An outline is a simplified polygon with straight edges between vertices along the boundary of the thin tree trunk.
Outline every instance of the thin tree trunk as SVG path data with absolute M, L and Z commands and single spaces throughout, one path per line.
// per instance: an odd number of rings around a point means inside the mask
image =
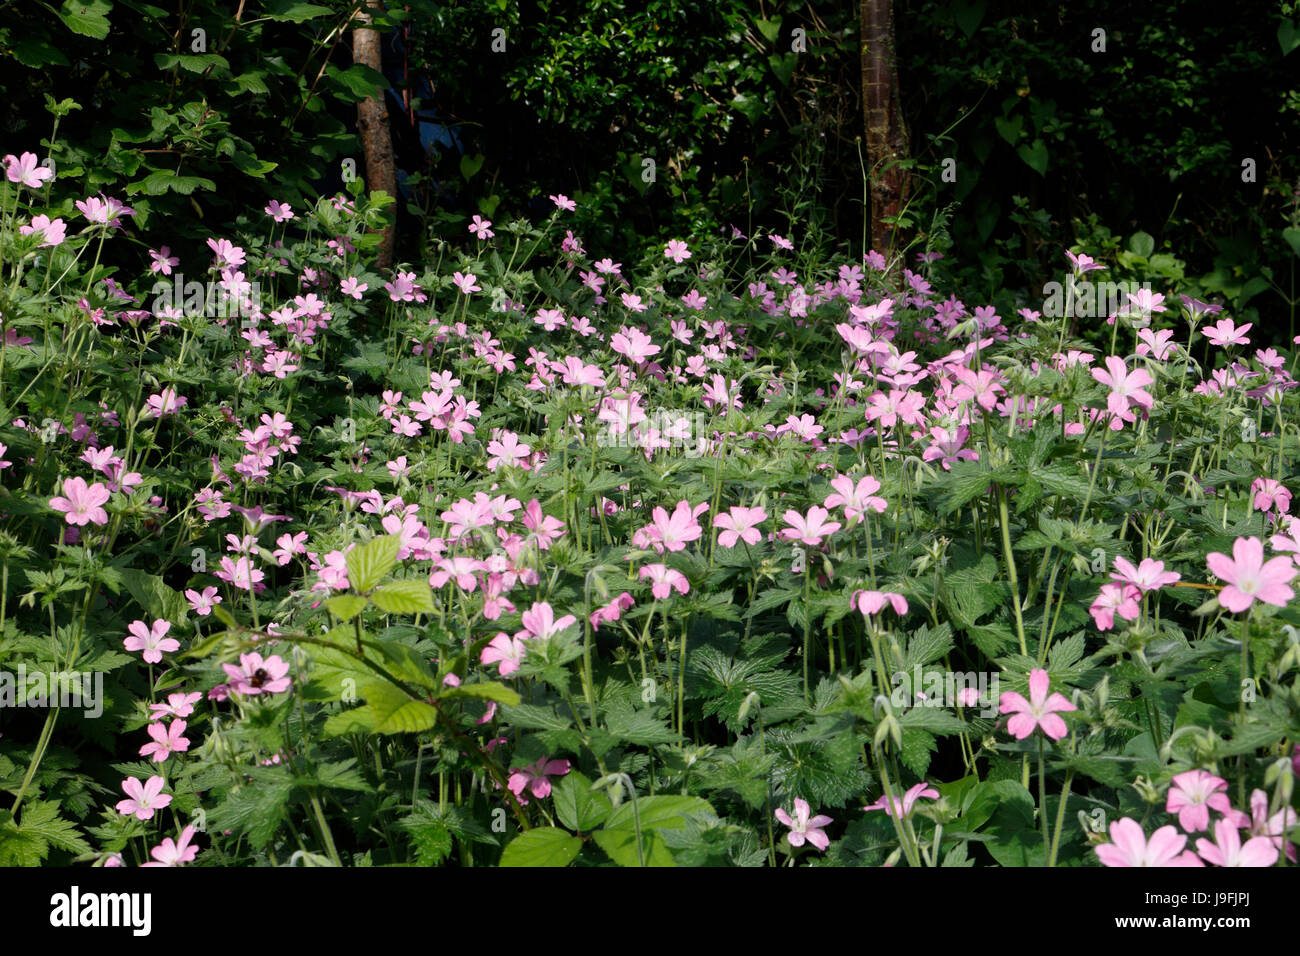
M 901 111 L 894 36 L 892 0 L 860 0 L 861 60 L 861 78 L 871 201 L 871 240 L 873 249 L 887 255 L 893 243 L 894 228 L 884 220 L 897 215 L 906 196 L 908 184 L 906 174 L 897 162 L 908 157 L 908 135 Z
M 382 191 L 398 199 L 394 154 L 385 95 L 381 90 L 378 96 L 359 102 L 357 106 L 357 122 L 364 152 L 367 188 L 372 191 Z M 381 38 L 379 32 L 369 25 L 372 21 L 371 11 L 382 11 L 382 0 L 367 0 L 368 5 L 358 12 L 353 32 L 353 61 L 367 66 L 382 73 Z M 382 270 L 392 266 L 395 243 L 395 220 L 385 227 L 378 252 L 377 263 Z

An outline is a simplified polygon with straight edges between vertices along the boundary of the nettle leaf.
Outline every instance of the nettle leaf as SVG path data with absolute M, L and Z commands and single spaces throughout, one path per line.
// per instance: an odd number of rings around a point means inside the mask
M 576 858 L 582 847 L 582 840 L 556 827 L 538 827 L 520 834 L 504 850 L 500 863 L 501 867 L 566 867 Z
M 371 595 L 371 599 L 376 606 L 389 613 L 401 614 L 432 613 L 435 609 L 432 596 L 432 590 L 426 580 L 419 579 L 392 582 L 376 589 Z
M 905 660 L 905 669 L 910 669 L 914 666 L 928 664 L 944 656 L 955 645 L 950 625 L 945 621 L 932 631 L 928 625 L 923 625 L 908 638 Z
M 401 545 L 400 535 L 386 535 L 375 538 L 355 548 L 347 554 L 345 559 L 349 582 L 353 589 L 360 592 L 367 592 L 376 587 L 379 583 L 395 566 Z
M 271 842 L 288 812 L 288 802 L 294 785 L 286 772 L 272 773 L 259 772 L 254 774 L 253 782 L 243 784 L 209 812 L 208 827 L 216 831 L 229 830 L 246 835 L 255 848 L 261 849 Z
M 658 795 L 637 798 L 634 812 L 632 799 L 626 800 L 613 810 L 605 824 L 605 829 L 633 829 L 638 817 L 641 831 L 678 828 L 684 825 L 684 818 L 696 814 L 716 815 L 712 806 L 704 798 L 674 795 Z

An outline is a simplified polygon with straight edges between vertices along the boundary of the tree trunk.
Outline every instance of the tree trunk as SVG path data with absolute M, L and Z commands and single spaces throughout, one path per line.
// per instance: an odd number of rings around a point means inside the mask
M 871 242 L 873 248 L 887 256 L 893 243 L 895 229 L 884 220 L 898 214 L 907 191 L 907 176 L 897 162 L 908 157 L 908 137 L 901 110 L 894 38 L 892 0 L 860 0 L 861 62 L 861 79 L 871 199 Z
M 359 102 L 357 106 L 357 122 L 364 152 L 367 188 L 372 191 L 381 191 L 398 199 L 394 154 L 385 94 L 382 90 L 378 96 Z M 358 12 L 353 32 L 353 61 L 382 73 L 381 36 L 371 25 L 372 19 L 371 10 L 382 11 L 382 0 L 367 0 L 368 7 L 364 7 Z M 395 218 L 384 229 L 376 263 L 381 270 L 392 266 L 395 242 Z

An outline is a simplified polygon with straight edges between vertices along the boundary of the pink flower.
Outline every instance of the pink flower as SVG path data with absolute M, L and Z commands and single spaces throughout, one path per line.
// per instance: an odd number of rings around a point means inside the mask
M 797 541 L 812 546 L 820 545 L 822 540 L 840 529 L 841 525 L 835 522 L 828 522 L 829 512 L 820 506 L 812 506 L 805 517 L 793 509 L 788 510 L 781 516 L 788 526 L 779 533 L 782 540 Z
M 198 848 L 189 844 L 194 837 L 196 831 L 194 825 L 187 825 L 183 830 L 178 840 L 174 841 L 169 837 L 164 839 L 161 844 L 150 851 L 154 861 L 142 864 L 143 867 L 174 867 L 193 861 L 198 852 Z
M 692 255 L 684 241 L 675 239 L 669 241 L 664 250 L 664 256 L 671 259 L 676 263 L 680 264 L 684 260 L 689 259 Z
M 1253 504 L 1255 509 L 1266 512 L 1275 507 L 1279 514 L 1288 514 L 1292 496 L 1291 492 L 1277 480 L 1268 478 L 1255 478 L 1250 490 L 1254 497 Z
M 666 599 L 674 588 L 681 594 L 689 593 L 689 584 L 685 576 L 678 571 L 669 568 L 661 563 L 642 566 L 638 574 L 639 579 L 651 578 L 652 582 L 652 594 L 657 599 Z
M 1095 852 L 1105 867 L 1196 867 L 1204 865 L 1191 851 L 1184 851 L 1187 837 L 1170 824 L 1156 830 L 1148 841 L 1140 825 L 1132 819 L 1125 817 L 1111 823 L 1109 828 L 1110 842 L 1096 847 Z
M 66 223 L 61 219 L 51 219 L 46 215 L 38 215 L 33 217 L 31 223 L 19 226 L 19 231 L 21 235 L 41 234 L 41 246 L 56 247 L 62 244 L 66 237 Z
M 281 223 L 296 218 L 290 205 L 272 199 L 264 209 L 267 215 L 272 217 L 276 223 Z
M 892 592 L 884 592 L 873 590 L 858 590 L 853 592 L 850 603 L 851 608 L 855 608 L 866 617 L 877 614 L 888 604 L 893 608 L 894 612 L 900 616 L 908 612 L 908 604 L 903 595 Z
M 83 526 L 90 522 L 100 527 L 107 523 L 108 517 L 106 510 L 101 506 L 109 500 L 111 493 L 106 485 L 98 482 L 88 486 L 85 480 L 79 476 L 63 480 L 63 496 L 50 499 L 49 504 L 53 509 L 64 513 L 66 522 L 71 525 Z
M 1105 361 L 1107 372 L 1095 368 L 1090 370 L 1092 377 L 1101 383 L 1110 387 L 1108 398 L 1108 410 L 1120 420 L 1131 423 L 1136 420 L 1130 410 L 1130 405 L 1138 405 L 1148 409 L 1154 405 L 1154 398 L 1145 390 L 1145 386 L 1152 384 L 1155 379 L 1144 369 L 1138 369 L 1128 373 L 1124 360 L 1116 356 L 1108 356 Z
M 1116 557 L 1114 563 L 1116 570 L 1110 575 L 1114 580 L 1134 586 L 1144 593 L 1177 582 L 1182 576 L 1176 572 L 1164 572 L 1164 562 L 1146 558 L 1136 567 L 1124 557 Z
M 516 635 L 524 639 L 547 639 L 576 623 L 576 617 L 570 614 L 557 619 L 549 602 L 534 602 L 530 609 L 522 613 L 521 618 L 523 630 Z
M 165 637 L 171 626 L 170 622 L 161 619 L 154 621 L 151 627 L 147 627 L 142 619 L 134 621 L 127 627 L 131 635 L 124 640 L 124 648 L 129 651 L 143 651 L 143 660 L 148 663 L 161 663 L 163 652 L 174 652 L 180 648 L 179 642 L 173 638 Z
M 223 669 L 229 678 L 228 683 L 230 690 L 249 696 L 266 693 L 271 694 L 287 691 L 291 685 L 291 680 L 288 676 L 289 665 L 276 654 L 264 660 L 260 654 L 253 652 L 241 654 L 239 666 L 231 664 L 222 664 Z
M 881 486 L 879 481 L 870 475 L 860 478 L 856 483 L 847 475 L 840 474 L 831 483 L 831 487 L 837 492 L 825 498 L 824 505 L 828 508 L 843 506 L 850 527 L 860 522 L 866 511 L 871 510 L 881 513 L 888 507 L 885 499 L 874 494 Z
M 1116 613 L 1126 620 L 1134 620 L 1139 614 L 1138 598 L 1142 594 L 1136 586 L 1129 584 L 1117 584 L 1111 583 L 1102 585 L 1099 593 L 1089 610 L 1098 629 L 1103 631 L 1111 629 L 1114 625 L 1114 617 Z
M 865 812 L 884 810 L 888 816 L 897 817 L 905 817 L 909 816 L 916 801 L 921 798 L 936 799 L 940 797 L 939 791 L 923 782 L 913 786 L 900 798 L 894 797 L 892 802 L 883 794 L 876 802 L 862 808 Z
M 494 237 L 495 233 L 490 229 L 491 221 L 485 220 L 480 215 L 474 214 L 472 223 L 468 226 L 468 231 L 474 233 L 478 239 L 483 240 Z
M 576 203 L 563 194 L 549 195 L 548 198 L 556 205 L 557 209 L 571 212 L 576 210 Z
M 652 513 L 653 523 L 645 529 L 649 537 L 649 542 L 657 552 L 662 553 L 666 550 L 670 552 L 683 551 L 688 543 L 696 540 L 702 535 L 702 529 L 697 520 L 698 516 L 708 509 L 708 503 L 704 502 L 693 508 L 686 499 L 681 499 L 677 504 L 671 517 L 663 507 L 656 507 Z
M 172 275 L 172 267 L 179 264 L 179 258 L 170 255 L 170 248 L 165 245 L 156 251 L 151 249 L 147 252 L 153 261 L 150 266 L 150 270 L 154 272 L 160 272 L 164 275 Z
M 792 847 L 800 847 L 806 842 L 822 851 L 827 849 L 830 842 L 823 828 L 833 822 L 833 818 L 823 815 L 810 816 L 810 805 L 801 798 L 795 798 L 793 819 L 783 808 L 779 808 L 774 812 L 777 820 L 791 829 L 786 838 Z
M 468 295 L 474 292 L 481 291 L 481 287 L 476 284 L 476 277 L 473 273 L 463 274 L 458 271 L 453 274 L 453 282 L 462 293 Z
M 123 215 L 135 216 L 135 211 L 113 198 L 104 196 L 101 192 L 100 197 L 88 197 L 85 201 L 79 200 L 74 204 L 90 223 L 104 225 L 109 228 L 119 228 L 121 224 L 118 216 Z
M 9 181 L 22 184 L 34 189 L 40 187 L 42 183 L 53 176 L 53 171 L 44 166 L 39 165 L 37 156 L 29 152 L 23 152 L 19 158 L 11 154 L 4 156 L 3 160 L 6 165 L 6 176 Z
M 1068 734 L 1067 724 L 1056 713 L 1076 710 L 1076 706 L 1059 693 L 1052 693 L 1049 698 L 1050 680 L 1047 670 L 1033 669 L 1029 678 L 1030 699 L 1026 700 L 1019 692 L 1010 691 L 1000 694 L 999 713 L 1013 715 L 1008 722 L 1008 732 L 1018 739 L 1026 739 L 1040 726 L 1049 739 L 1059 740 Z
M 1225 814 L 1232 810 L 1227 793 L 1228 785 L 1225 780 L 1203 770 L 1192 770 L 1173 776 L 1167 798 L 1166 810 L 1170 813 L 1177 813 L 1180 827 L 1189 834 L 1208 828 L 1210 808 Z
M 532 764 L 512 770 L 506 786 L 519 798 L 521 804 L 526 804 L 527 800 L 524 796 L 524 791 L 528 790 L 533 796 L 542 799 L 550 795 L 552 787 L 549 777 L 565 775 L 570 772 L 570 762 L 565 759 L 548 759 L 544 757 Z
M 189 403 L 187 398 L 178 396 L 174 388 L 168 386 L 159 393 L 150 396 L 147 402 L 144 417 L 161 417 L 166 414 L 174 414 Z
M 202 695 L 199 691 L 188 694 L 177 692 L 169 695 L 166 703 L 153 703 L 149 705 L 151 713 L 151 720 L 159 720 L 165 717 L 173 717 L 186 718 L 193 713 L 195 704 L 202 699 Z
M 172 801 L 172 796 L 161 792 L 165 784 L 163 776 L 150 776 L 143 784 L 138 778 L 128 777 L 123 781 L 122 788 L 129 798 L 118 802 L 115 808 L 122 814 L 135 815 L 137 819 L 144 821 L 152 818 L 156 811 L 167 807 Z
M 1297 569 L 1291 558 L 1278 556 L 1264 563 L 1262 542 L 1256 537 L 1239 537 L 1233 544 L 1233 560 L 1218 552 L 1208 554 L 1206 560 L 1209 571 L 1217 578 L 1227 583 L 1219 593 L 1218 602 L 1232 614 L 1247 610 L 1256 600 L 1280 607 L 1285 606 L 1295 594 L 1288 584 L 1297 574 Z
M 1288 860 L 1295 862 L 1297 854 L 1295 845 L 1285 841 L 1286 832 L 1297 825 L 1298 820 L 1296 811 L 1289 806 L 1285 806 L 1270 817 L 1268 793 L 1261 789 L 1255 789 L 1250 797 L 1251 815 L 1239 814 L 1244 820 L 1234 821 L 1247 828 L 1252 836 L 1268 838 L 1275 848 L 1281 849 L 1285 845 Z
M 1218 347 L 1227 347 L 1232 345 L 1249 344 L 1251 340 L 1244 334 L 1252 328 L 1251 322 L 1238 327 L 1230 318 L 1219 319 L 1213 327 L 1205 327 L 1202 331 L 1206 338 Z
M 735 546 L 739 539 L 749 545 L 757 544 L 762 538 L 757 526 L 767 519 L 768 515 L 762 507 L 751 508 L 740 506 L 733 506 L 728 513 L 715 515 L 713 522 L 714 527 L 724 529 L 719 536 L 719 544 L 730 549 Z
M 482 649 L 480 661 L 484 666 L 494 663 L 499 663 L 499 674 L 504 677 L 518 670 L 525 656 L 524 638 L 517 636 L 512 636 L 504 632 L 500 632 Z
M 1085 254 L 1081 254 L 1077 255 L 1067 250 L 1066 253 L 1072 264 L 1073 270 L 1076 275 L 1082 275 L 1090 271 L 1099 270 L 1106 270 L 1105 266 L 1098 263 L 1091 257 Z
M 1279 850 L 1267 836 L 1257 836 L 1250 838 L 1243 846 L 1237 825 L 1229 819 L 1221 819 L 1215 823 L 1215 842 L 1200 837 L 1197 842 L 1197 851 L 1206 862 L 1220 867 L 1269 867 L 1278 861 Z
M 151 756 L 155 762 L 164 762 L 174 752 L 184 752 L 188 750 L 190 741 L 183 736 L 187 725 L 185 720 L 176 719 L 166 728 L 161 722 L 150 723 L 147 730 L 152 741 L 142 746 L 139 751 L 140 756 Z

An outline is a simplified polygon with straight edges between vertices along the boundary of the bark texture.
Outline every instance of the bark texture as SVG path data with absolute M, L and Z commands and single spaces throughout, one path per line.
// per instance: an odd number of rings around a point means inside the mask
M 357 122 L 364 152 L 366 185 L 369 190 L 386 192 L 390 196 L 397 198 L 395 158 L 385 95 L 382 90 L 378 96 L 359 102 L 357 106 Z M 372 26 L 372 10 L 382 11 L 382 0 L 367 0 L 367 5 L 358 12 L 353 31 L 353 62 L 365 65 L 382 73 L 381 35 Z M 384 228 L 376 264 L 383 270 L 391 267 L 394 255 L 395 235 L 395 219 Z
M 873 248 L 887 256 L 892 245 L 894 229 L 884 219 L 898 215 L 906 196 L 908 184 L 905 172 L 897 163 L 908 156 L 908 134 L 901 111 L 894 36 L 892 0 L 860 0 L 861 76 L 868 169 L 870 178 L 871 220 L 870 236 Z

